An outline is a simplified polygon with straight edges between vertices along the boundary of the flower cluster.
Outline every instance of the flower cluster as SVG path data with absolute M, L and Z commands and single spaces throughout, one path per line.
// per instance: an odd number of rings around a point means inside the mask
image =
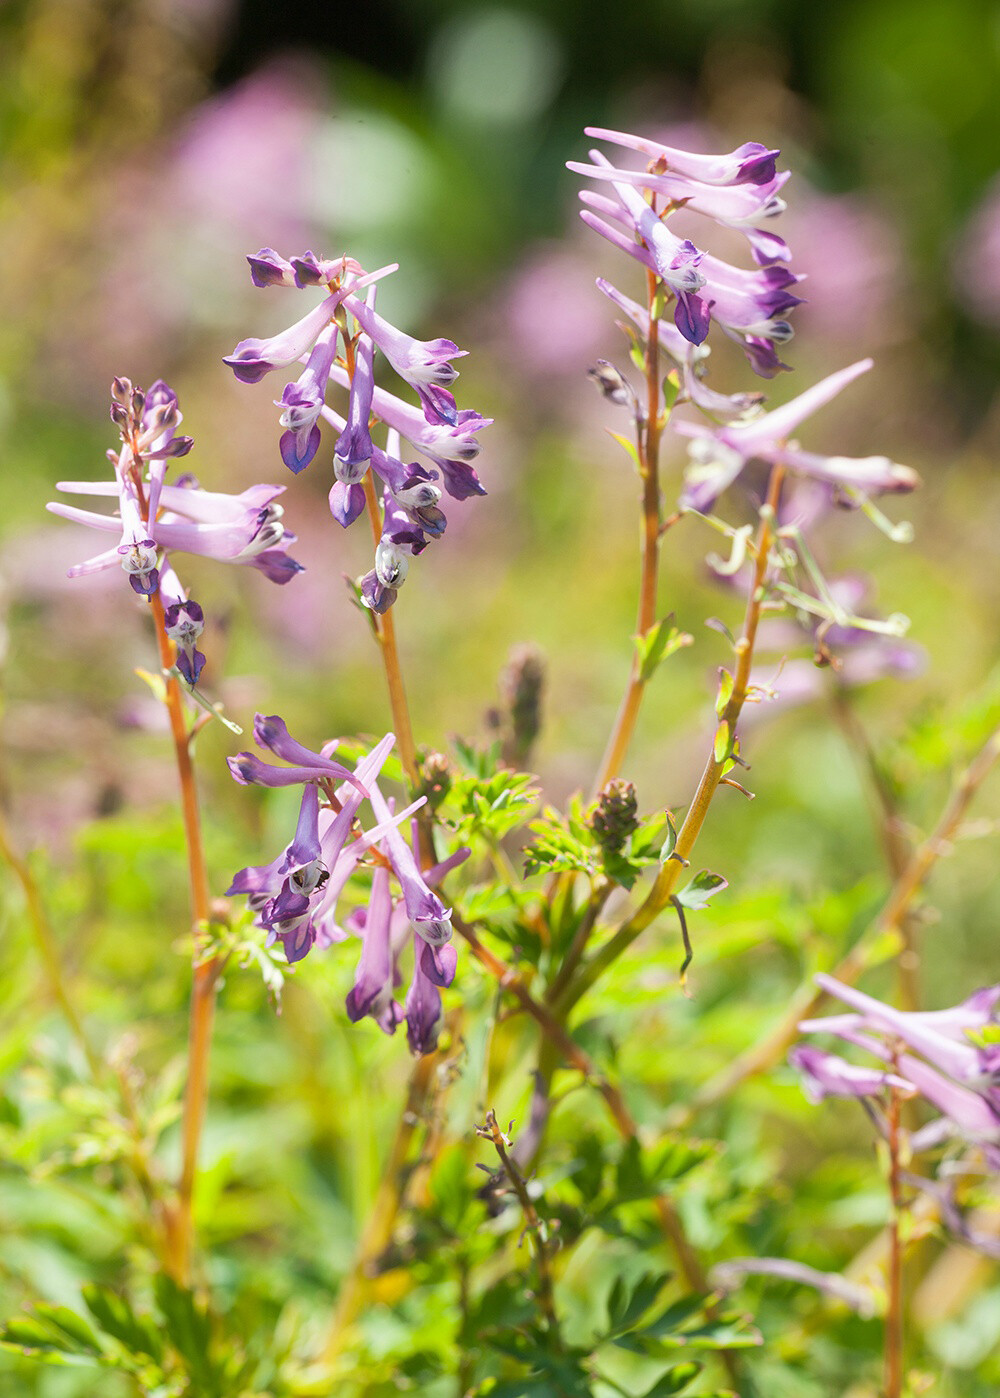
M 247 895 L 258 925 L 267 931 L 269 946 L 280 941 L 290 964 L 302 959 L 315 947 L 324 949 L 354 933 L 363 939 L 354 985 L 345 1002 L 352 1022 L 369 1015 L 390 1035 L 405 1018 L 409 1044 L 414 1053 L 428 1053 L 435 1047 L 441 1010 L 440 988 L 451 984 L 457 967 L 449 913 L 432 886 L 469 853 L 463 849 L 423 875 L 411 847 L 398 828 L 426 802 L 424 796 L 396 814 L 375 781 L 395 741 L 389 733 L 351 770 L 333 758 L 336 742 L 316 753 L 293 739 L 281 717 L 257 715 L 253 726 L 256 744 L 290 765 L 279 767 L 245 751 L 229 759 L 230 771 L 237 782 L 271 787 L 302 786 L 298 825 L 290 842 L 271 863 L 238 871 L 226 893 Z M 365 856 L 372 871 L 369 904 L 338 923 L 338 904 L 348 882 Z M 401 961 L 408 946 L 412 949 L 414 971 L 404 1005 L 400 1006 L 393 992 L 401 982 Z M 364 832 L 358 823 L 358 811 L 367 798 L 377 823 Z M 396 898 L 391 890 L 393 877 L 400 891 Z
M 412 557 L 445 532 L 446 518 L 440 507 L 443 490 L 459 501 L 485 492 L 471 463 L 480 450 L 476 434 L 492 422 L 472 410 L 459 410 L 450 389 L 459 374 L 452 362 L 468 353 L 449 340 L 418 341 L 386 321 L 375 309 L 376 282 L 396 269 L 394 264 L 367 274 L 353 258 L 322 259 L 309 252 L 288 260 L 266 247 L 248 259 L 254 285 L 326 289 L 326 297 L 290 327 L 270 338 L 242 340 L 225 360 L 240 381 L 255 384 L 269 372 L 303 363 L 299 379 L 286 385 L 280 400 L 281 458 L 294 474 L 306 469 L 321 447 L 321 419 L 338 433 L 333 446 L 333 482 L 328 499 L 334 519 L 346 528 L 365 511 L 373 471 L 381 486 L 381 533 L 372 570 L 361 580 L 361 600 L 375 612 L 384 612 L 395 600 Z M 374 365 L 376 349 L 416 393 L 418 407 L 375 385 Z M 326 403 L 327 388 L 331 384 L 348 392 L 344 416 Z M 404 463 L 400 441 L 404 439 L 431 464 Z M 389 429 L 383 448 L 374 443 L 371 429 L 380 421 Z
M 121 451 L 107 453 L 115 472 L 113 481 L 59 482 L 57 488 L 69 494 L 117 499 L 117 514 L 107 515 L 54 501 L 46 507 L 58 516 L 119 537 L 117 545 L 67 570 L 71 578 L 121 566 L 135 592 L 147 598 L 159 593 L 164 605 L 166 634 L 177 644 L 177 667 L 189 684 L 195 685 L 206 660 L 196 646 L 204 627 L 203 609 L 189 597 L 172 566 L 173 553 L 197 554 L 225 562 L 254 566 L 279 585 L 287 582 L 302 568 L 285 550 L 295 537 L 281 523 L 282 508 L 274 503 L 285 487 L 259 484 L 237 495 L 205 491 L 190 473 L 169 486 L 165 479 L 169 460 L 187 455 L 193 444 L 191 437 L 176 435 L 181 417 L 175 392 L 160 379 L 146 392 L 120 377 L 113 381 L 111 416 L 121 435 Z
M 837 1055 L 804 1044 L 791 1050 L 790 1061 L 801 1071 L 808 1096 L 816 1102 L 827 1096 L 873 1097 L 889 1086 L 925 1100 L 941 1115 L 914 1135 L 912 1146 L 918 1151 L 951 1136 L 971 1143 L 980 1149 L 993 1170 L 1000 1167 L 1000 985 L 982 989 L 956 1007 L 942 1011 L 902 1012 L 822 973 L 815 978 L 821 989 L 850 1006 L 854 1012 L 801 1022 L 802 1033 L 828 1033 L 858 1047 L 885 1066 L 875 1068 L 850 1064 Z
M 801 279 L 787 267 L 791 252 L 781 238 L 758 225 L 785 209 L 779 194 L 789 175 L 775 170 L 779 152 L 751 142 L 724 156 L 700 156 L 626 133 L 588 127 L 585 134 L 640 153 L 648 159 L 646 171 L 617 168 L 597 149 L 589 151 L 591 163 L 568 162 L 569 169 L 610 186 L 612 195 L 584 190 L 581 216 L 588 225 L 655 275 L 665 298 L 674 300 L 674 321 L 680 336 L 693 347 L 704 343 L 713 320 L 727 336 L 741 343 L 755 372 L 767 378 L 788 367 L 778 359 L 777 348 L 794 334 L 786 317 L 802 300 L 791 290 Z M 676 235 L 666 224 L 681 209 L 689 210 L 718 225 L 739 230 L 747 238 L 756 269 L 737 268 Z
M 590 152 L 592 164 L 570 162 L 570 168 L 610 185 L 615 197 L 583 190 L 583 220 L 652 273 L 657 290 L 645 309 L 601 277 L 596 285 L 628 319 L 623 327 L 634 343 L 650 345 L 652 316 L 657 318 L 656 344 L 677 366 L 678 399 L 698 408 L 707 422 L 674 421 L 675 429 L 691 440 L 681 507 L 705 513 L 754 460 L 830 485 L 853 501 L 888 492 L 909 492 L 919 483 L 915 472 L 884 457 L 851 458 L 802 450 L 791 436 L 802 423 L 873 365 L 865 359 L 830 375 L 778 409 L 763 413 L 761 395 L 744 392 L 728 395 L 707 386 L 702 378 L 710 322 L 715 321 L 726 335 L 741 342 L 753 369 L 766 378 L 787 367 L 778 360 L 776 347 L 792 337 L 787 316 L 801 300 L 791 288 L 803 279 L 788 268 L 790 252 L 783 240 L 757 225 L 785 208 L 779 192 L 788 176 L 775 170 L 776 152 L 751 142 L 724 156 L 699 156 L 628 134 L 588 127 L 587 133 L 644 154 L 649 162 L 646 172 L 615 168 L 597 149 Z M 666 222 L 682 208 L 746 234 L 757 269 L 735 268 L 670 232 Z M 617 401 L 638 407 L 638 399 L 623 381 Z M 674 301 L 674 326 L 659 318 L 669 300 Z

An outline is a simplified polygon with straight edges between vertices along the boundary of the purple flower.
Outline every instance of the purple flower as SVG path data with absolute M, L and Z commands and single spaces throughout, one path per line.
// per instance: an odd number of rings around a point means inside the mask
M 451 937 L 450 909 L 446 909 L 437 895 L 429 886 L 419 869 L 414 854 L 397 828 L 392 825 L 386 832 L 384 839 L 388 858 L 402 891 L 407 914 L 415 930 L 424 941 L 432 947 L 442 947 Z M 377 818 L 383 825 L 391 819 L 391 812 L 377 785 L 373 781 L 371 791 L 371 804 Z
M 156 548 L 202 555 L 221 561 L 256 566 L 274 581 L 286 582 L 302 567 L 285 553 L 285 545 L 296 538 L 281 524 L 281 508 L 272 502 L 285 488 L 261 485 L 237 495 L 203 491 L 193 485 L 162 486 L 158 494 L 162 512 L 151 526 L 141 522 L 136 501 L 127 489 L 119 492 L 121 519 L 83 510 L 57 502 L 46 506 L 51 512 L 102 531 L 124 534 L 122 546 L 68 570 L 71 577 L 114 566 L 119 552 L 125 552 L 123 566 L 144 583 L 135 590 L 156 591 L 149 583 L 156 563 Z M 70 493 L 106 496 L 115 493 L 115 487 L 106 482 L 62 482 L 56 487 Z
M 287 429 L 281 436 L 279 444 L 282 460 L 296 475 L 308 466 L 319 448 L 321 437 L 317 423 L 325 398 L 325 390 L 330 370 L 336 356 L 338 327 L 333 321 L 320 334 L 310 355 L 305 369 L 296 382 L 285 386 L 281 399 L 274 404 L 282 408 L 280 424 Z
M 321 333 L 331 322 L 346 292 L 332 294 L 287 329 L 267 339 L 248 339 L 240 342 L 223 362 L 229 365 L 239 381 L 250 384 L 257 383 L 268 373 L 276 369 L 290 366 L 311 351 Z
M 395 741 L 390 733 L 350 772 L 321 753 L 314 753 L 292 738 L 281 718 L 256 715 L 255 736 L 259 743 L 299 766 L 277 769 L 261 762 L 250 753 L 228 759 L 232 776 L 242 784 L 250 782 L 272 786 L 304 784 L 298 823 L 292 840 L 271 864 L 247 867 L 235 875 L 227 894 L 247 893 L 260 925 L 267 929 L 271 941 L 281 939 L 289 960 L 301 959 L 316 945 L 326 946 L 344 937 L 335 920 L 338 899 L 363 853 L 386 833 L 382 823 L 348 843 L 361 804 Z M 397 817 L 390 817 L 389 824 L 405 819 L 422 804 L 421 800 Z M 328 807 L 319 805 L 319 786 L 336 802 Z M 343 785 L 332 787 L 343 776 Z
M 895 1088 L 915 1096 L 917 1088 L 898 1074 L 849 1064 L 838 1056 L 815 1048 L 801 1045 L 790 1050 L 789 1061 L 803 1076 L 803 1087 L 810 1101 L 817 1103 L 828 1096 L 849 1097 L 878 1096 L 886 1087 Z
M 358 777 L 341 764 L 307 748 L 291 737 L 283 719 L 276 715 L 267 716 L 257 713 L 254 722 L 254 738 L 257 743 L 291 765 L 287 767 L 277 767 L 263 761 L 251 753 L 240 753 L 227 760 L 232 775 L 238 783 L 281 787 L 307 782 L 347 781 L 356 788 L 363 798 L 370 794 Z
M 822 990 L 854 1007 L 857 1013 L 804 1021 L 799 1027 L 804 1032 L 828 1032 L 865 1050 L 903 1075 L 913 1088 L 940 1112 L 952 1130 L 982 1147 L 994 1169 L 1000 1165 L 1000 1043 L 988 1037 L 983 1045 L 977 1044 L 974 1037 L 1000 1024 L 996 1011 L 1000 998 L 1000 986 L 983 989 L 955 1008 L 934 1012 L 902 1012 L 824 974 L 815 977 Z
M 662 162 L 666 168 L 674 173 L 708 185 L 768 184 L 775 179 L 777 158 L 781 152 L 754 142 L 745 143 L 732 152 L 721 156 L 711 156 L 692 153 L 651 140 L 609 129 L 586 127 L 585 135 L 635 150 L 647 156 L 651 162 Z
M 455 498 L 463 499 L 475 494 L 482 495 L 486 493 L 470 464 L 478 455 L 481 447 L 475 435 L 493 422 L 470 409 L 457 412 L 455 424 L 429 423 L 421 410 L 376 386 L 371 404 L 375 415 L 433 461 L 442 472 L 446 490 Z M 345 370 L 336 365 L 330 374 L 333 381 L 347 387 L 349 381 Z
M 442 421 L 455 425 L 455 403 L 450 394 L 442 393 L 458 378 L 458 372 L 449 361 L 467 354 L 450 340 L 419 341 L 399 330 L 377 314 L 371 305 L 350 296 L 346 303 L 347 309 L 401 377 L 416 390 L 423 404 L 425 415 L 430 422 Z
M 784 368 L 775 347 L 790 339 L 793 330 L 785 317 L 801 300 L 789 290 L 800 278 L 773 264 L 788 261 L 789 253 L 783 240 L 755 226 L 785 209 L 779 193 L 789 174 L 775 172 L 776 152 L 751 142 L 724 156 L 703 156 L 617 131 L 588 128 L 588 132 L 648 155 L 651 169 L 638 171 L 617 168 L 598 150 L 589 151 L 591 163 L 567 162 L 570 169 L 610 185 L 614 197 L 588 190 L 581 191 L 583 222 L 652 272 L 675 298 L 674 319 L 679 335 L 695 346 L 705 341 L 713 318 L 726 334 L 742 343 L 754 371 L 768 378 Z M 758 272 L 742 271 L 704 252 L 687 240 L 676 237 L 666 226 L 672 213 L 687 208 L 722 226 L 740 229 L 748 238 Z
M 802 278 L 781 266 L 770 266 L 751 271 L 737 268 L 706 253 L 698 255 L 698 270 L 702 281 L 697 296 L 687 296 L 679 291 L 675 317 L 678 330 L 690 343 L 699 344 L 707 337 L 710 320 L 714 319 L 729 337 L 743 344 L 753 369 L 763 377 L 771 377 L 780 369 L 788 368 L 778 360 L 773 345 L 788 342 L 794 331 L 785 317 L 803 300 L 788 290 Z M 645 248 L 587 209 L 582 214 L 583 220 L 613 244 L 662 277 L 661 261 L 655 254 L 655 243 Z M 580 198 L 587 204 L 621 223 L 623 209 L 602 195 L 582 191 Z M 661 245 L 666 229 L 655 219 Z M 639 198 L 639 203 L 651 215 L 650 207 Z
M 353 1023 L 370 1014 L 386 1033 L 393 1034 L 404 1015 L 394 996 L 394 961 L 391 938 L 393 913 L 389 871 L 383 866 L 377 866 L 373 874 L 371 892 L 367 909 L 351 920 L 352 929 L 360 932 L 363 937 L 362 951 L 353 986 L 346 999 L 348 1016 Z
M 920 482 L 915 472 L 884 457 L 849 458 L 808 453 L 786 443 L 789 436 L 808 416 L 830 401 L 846 386 L 873 366 L 869 358 L 834 373 L 780 407 L 746 422 L 728 424 L 713 430 L 702 424 L 676 422 L 676 431 L 694 439 L 689 450 L 692 463 L 685 477 L 686 485 L 682 503 L 700 512 L 709 509 L 717 497 L 739 476 L 747 462 L 754 459 L 785 466 L 804 475 L 833 484 L 858 488 L 866 493 L 905 492 L 914 489 Z
M 356 280 L 350 288 L 340 287 L 290 327 L 267 339 L 252 338 L 241 341 L 223 362 L 229 365 L 239 381 L 250 384 L 257 383 L 268 373 L 276 369 L 290 366 L 311 351 L 321 333 L 332 321 L 337 310 L 350 290 L 355 292 L 397 269 L 398 264 L 391 264 Z
M 440 987 L 449 985 L 454 977 L 457 959 L 455 950 L 452 946 L 434 947 L 414 936 L 414 972 L 404 1007 L 407 1026 L 407 1039 L 412 1053 L 421 1055 L 433 1052 L 436 1046 L 442 1009 Z
M 338 259 L 326 259 L 320 258 L 310 250 L 305 253 L 290 260 L 296 287 L 301 288 L 339 283 L 347 276 L 364 277 L 363 268 L 352 258 L 345 255 Z M 395 265 L 390 269 L 395 270 Z
M 295 271 L 291 264 L 273 249 L 265 247 L 256 254 L 247 256 L 253 283 L 259 288 L 278 285 L 291 286 L 295 285 Z
M 334 469 L 337 481 L 351 487 L 359 484 L 368 470 L 373 447 L 369 426 L 374 388 L 374 342 L 366 337 L 361 337 L 356 348 L 354 371 L 350 379 L 348 409 L 346 426 L 334 446 Z M 374 288 L 369 297 L 370 302 L 374 302 Z
M 408 573 L 409 559 L 422 551 L 429 541 L 422 528 L 414 520 L 412 513 L 397 501 L 386 488 L 383 493 L 384 506 L 382 532 L 375 554 L 375 567 L 361 580 L 361 601 L 376 613 L 383 613 L 393 605 Z M 420 493 L 415 486 L 413 494 Z
M 195 647 L 204 630 L 204 614 L 200 605 L 190 599 L 171 566 L 167 563 L 160 572 L 159 589 L 165 606 L 164 627 L 167 637 L 174 642 L 177 650 L 177 668 L 188 684 L 195 687 L 206 661 L 206 656 Z

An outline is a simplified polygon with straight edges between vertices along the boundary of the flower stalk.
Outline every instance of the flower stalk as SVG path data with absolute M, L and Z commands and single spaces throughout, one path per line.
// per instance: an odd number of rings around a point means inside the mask
M 547 1230 L 537 1211 L 528 1191 L 526 1182 L 508 1152 L 512 1144 L 509 1136 L 500 1129 L 494 1109 L 487 1110 L 484 1125 L 475 1127 L 477 1135 L 491 1142 L 498 1155 L 502 1174 L 509 1182 L 518 1199 L 523 1214 L 526 1230 L 531 1236 L 538 1277 L 537 1297 L 549 1340 L 557 1352 L 563 1348 L 554 1296 L 550 1244 Z
M 207 1104 L 211 1041 L 217 984 L 222 962 L 217 957 L 203 958 L 202 951 L 211 915 L 210 894 L 201 833 L 200 811 L 190 741 L 179 680 L 172 674 L 176 649 L 166 633 L 164 609 L 159 592 L 150 597 L 165 685 L 164 697 L 173 739 L 181 800 L 195 942 L 190 1011 L 187 1075 L 181 1131 L 181 1169 L 178 1183 L 176 1209 L 168 1220 L 168 1256 L 170 1271 L 182 1285 L 190 1281 L 193 1240 L 193 1202 L 200 1142 Z
M 649 326 L 645 352 L 645 371 L 647 398 L 645 422 L 637 421 L 637 443 L 640 478 L 642 482 L 641 569 L 636 635 L 643 639 L 656 623 L 660 541 L 662 537 L 659 468 L 660 443 L 664 424 L 661 420 L 659 373 L 660 369 L 659 324 L 654 314 L 659 284 L 654 272 L 647 271 Z M 594 788 L 595 797 L 605 784 L 619 773 L 634 732 L 646 684 L 641 657 L 638 649 L 634 652 L 628 683 L 605 752 Z
M 721 713 L 715 740 L 691 805 L 678 834 L 675 852 L 662 866 L 644 902 L 582 968 L 553 1007 L 564 1016 L 668 904 L 680 872 L 687 865 L 715 794 L 726 772 L 740 714 L 748 695 L 755 642 L 766 591 L 765 581 L 784 473 L 782 467 L 774 466 L 771 472 L 766 502 L 762 508 L 755 549 L 756 561 L 741 635 L 736 645 L 737 659 L 732 691 Z M 724 734 L 724 742 L 720 744 L 719 735 Z
M 901 1167 L 901 1095 L 898 1089 L 891 1088 L 887 1113 L 888 1178 L 891 1208 L 888 1235 L 889 1244 L 887 1264 L 887 1299 L 884 1342 L 884 1378 L 885 1398 L 901 1398 L 903 1387 L 903 1289 L 901 1224 L 904 1205 L 902 1192 Z

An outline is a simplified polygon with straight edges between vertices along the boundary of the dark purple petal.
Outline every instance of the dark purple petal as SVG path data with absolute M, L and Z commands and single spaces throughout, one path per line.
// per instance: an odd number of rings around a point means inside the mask
M 299 573 L 304 572 L 304 566 L 281 549 L 268 549 L 247 560 L 249 565 L 259 570 L 271 581 L 279 585 L 284 585 Z
M 487 493 L 475 469 L 469 463 L 436 457 L 432 457 L 436 466 L 440 469 L 444 486 L 450 496 L 458 500 L 463 500 L 477 496 L 485 496 Z
M 246 255 L 254 285 L 260 288 L 275 285 L 285 285 L 290 286 L 295 284 L 294 272 L 291 264 L 271 248 L 263 248 L 255 255 Z
M 321 433 L 318 426 L 314 426 L 307 435 L 304 446 L 299 442 L 302 434 L 292 431 L 287 431 L 281 435 L 279 445 L 283 462 L 293 473 L 298 474 L 307 467 L 315 456 L 321 443 Z
M 398 589 L 384 586 L 373 569 L 361 579 L 360 588 L 362 600 L 369 609 L 379 614 L 386 612 L 396 602 L 398 595 Z
M 441 987 L 449 987 L 453 982 L 457 966 L 457 951 L 453 944 L 434 946 L 424 941 L 414 943 L 423 973 L 434 985 Z
M 677 328 L 687 341 L 695 345 L 701 345 L 707 337 L 711 321 L 710 306 L 703 297 L 695 294 L 677 290 L 674 317 Z
M 359 484 L 346 484 L 340 481 L 335 481 L 329 492 L 329 505 L 332 516 L 342 527 L 347 527 L 357 519 L 365 510 L 365 488 Z

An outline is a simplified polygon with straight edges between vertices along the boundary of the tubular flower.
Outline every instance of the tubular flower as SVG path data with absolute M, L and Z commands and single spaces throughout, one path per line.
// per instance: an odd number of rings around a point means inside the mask
M 121 377 L 113 380 L 111 416 L 122 438 L 119 452 L 107 452 L 114 471 L 114 480 L 59 482 L 56 488 L 70 495 L 109 498 L 117 502 L 116 514 L 105 514 L 57 501 L 47 504 L 49 512 L 119 538 L 116 545 L 68 569 L 68 577 L 83 576 L 121 566 L 134 592 L 146 598 L 161 593 L 167 637 L 176 645 L 178 671 L 191 687 L 196 684 L 207 659 L 196 646 L 204 628 L 204 610 L 190 597 L 173 568 L 172 554 L 186 552 L 252 566 L 277 583 L 287 583 L 302 568 L 285 550 L 295 537 L 283 528 L 281 507 L 273 503 L 284 487 L 260 485 L 235 495 L 202 490 L 193 476 L 187 474 L 170 486 L 165 479 L 169 461 L 187 455 L 193 445 L 192 438 L 176 433 L 182 419 L 175 392 L 160 379 L 146 392 Z
M 375 283 L 396 269 L 395 263 L 368 274 L 353 258 L 324 259 L 311 251 L 288 259 L 269 247 L 248 258 L 253 282 L 259 287 L 323 288 L 328 295 L 293 325 L 268 339 L 242 340 L 225 360 L 240 381 L 254 384 L 273 370 L 301 363 L 304 367 L 297 380 L 287 385 L 276 404 L 281 410 L 281 453 L 284 463 L 297 475 L 316 457 L 322 442 L 321 419 L 336 430 L 329 504 L 334 519 L 346 528 L 366 510 L 366 477 L 370 467 L 382 479 L 385 505 L 375 568 L 362 583 L 364 600 L 381 612 L 393 603 L 412 556 L 445 532 L 446 519 L 438 504 L 444 491 L 459 500 L 486 493 L 471 463 L 480 451 L 477 434 L 493 422 L 475 411 L 459 409 L 451 390 L 459 374 L 453 362 L 467 353 L 449 339 L 419 340 L 393 325 L 375 310 Z M 420 405 L 405 401 L 375 384 L 376 351 L 380 351 L 400 378 L 415 391 Z M 346 411 L 336 409 L 325 401 L 329 388 L 347 391 Z M 398 443 L 404 437 L 425 459 L 404 464 Z M 389 433 L 383 448 L 373 437 L 379 421 Z M 137 567 L 147 562 L 139 550 Z
M 229 759 L 231 774 L 241 784 L 303 787 L 298 818 L 291 840 L 270 863 L 244 868 L 235 875 L 226 893 L 245 896 L 270 945 L 280 942 L 290 964 L 303 959 L 313 948 L 326 948 L 354 933 L 363 939 L 362 952 L 346 1006 L 352 1022 L 370 1016 L 390 1035 L 406 1019 L 409 1044 L 416 1054 L 434 1049 L 441 1009 L 440 989 L 454 980 L 457 956 L 451 944 L 450 914 L 432 886 L 470 853 L 463 848 L 424 874 L 400 828 L 424 803 L 424 797 L 397 813 L 378 788 L 377 778 L 395 741 L 389 733 L 350 770 L 329 755 L 336 743 L 315 752 L 292 738 L 282 718 L 256 715 L 254 733 L 257 744 L 291 765 L 280 767 L 244 752 Z M 337 919 L 340 898 L 366 855 L 372 872 L 367 908 L 355 909 L 341 926 Z M 394 989 L 403 982 L 400 959 L 412 944 L 413 981 L 403 1006 L 394 1001 Z M 364 799 L 369 798 L 376 823 L 364 831 L 357 818 Z
M 650 160 L 645 172 L 615 167 L 600 150 L 590 150 L 590 163 L 568 162 L 569 169 L 610 186 L 610 194 L 582 190 L 582 221 L 655 274 L 665 298 L 674 300 L 674 319 L 678 333 L 692 345 L 702 345 L 714 320 L 729 337 L 741 342 L 754 371 L 768 378 L 784 367 L 774 347 L 789 340 L 793 332 L 786 315 L 802 301 L 788 289 L 801 278 L 776 264 L 789 261 L 789 253 L 784 241 L 756 225 L 781 213 L 785 206 L 779 194 L 789 175 L 774 168 L 778 152 L 750 142 L 723 156 L 700 156 L 626 133 L 588 127 L 586 133 L 642 153 Z M 738 229 L 748 238 L 757 271 L 734 268 L 668 229 L 670 216 L 683 207 L 721 226 Z
M 892 1074 L 904 1077 L 910 1091 L 919 1094 L 940 1113 L 941 1120 L 914 1136 L 915 1147 L 924 1133 L 933 1141 L 952 1134 L 981 1147 L 993 1168 L 1000 1167 L 1000 1022 L 1000 986 L 985 988 L 950 1010 L 926 1012 L 902 1012 L 822 973 L 815 978 L 822 990 L 851 1006 L 854 1012 L 804 1021 L 799 1026 L 803 1033 L 829 1033 L 864 1050 L 891 1068 Z M 795 1049 L 797 1064 L 816 1078 L 803 1054 L 811 1050 Z M 836 1059 L 841 1069 L 849 1066 Z
M 675 430 L 693 439 L 689 450 L 691 459 L 682 503 L 702 512 L 739 476 L 749 460 L 757 459 L 833 485 L 855 488 L 869 494 L 910 492 L 920 483 L 915 471 L 883 457 L 851 458 L 804 452 L 787 440 L 800 424 L 873 365 L 868 358 L 828 376 L 786 404 L 745 422 L 733 423 L 713 429 L 703 424 L 677 422 Z

